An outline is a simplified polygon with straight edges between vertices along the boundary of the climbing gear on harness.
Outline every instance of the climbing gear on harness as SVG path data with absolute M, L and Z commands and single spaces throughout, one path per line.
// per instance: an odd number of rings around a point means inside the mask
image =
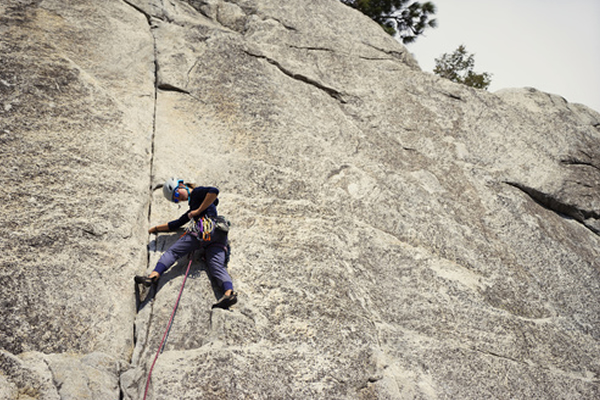
M 210 241 L 216 229 L 223 232 L 228 232 L 231 224 L 225 217 L 220 216 L 214 217 L 209 217 L 205 216 L 193 222 L 186 228 L 186 232 L 196 237 L 200 240 L 206 241 Z
M 209 218 L 203 218 L 198 221 L 198 225 L 200 225 L 200 231 L 202 234 L 202 240 L 206 241 L 210 241 L 211 239 L 211 234 L 213 233 L 214 229 L 214 222 Z
M 211 241 L 211 236 L 214 231 L 215 225 L 211 218 L 205 216 L 193 222 L 186 228 L 186 232 L 194 236 L 200 240 L 207 241 Z
M 153 284 L 157 283 L 158 279 L 158 277 L 150 278 L 151 277 L 142 276 L 138 276 L 140 275 L 134 277 L 134 279 L 135 283 L 144 285 L 144 286 L 148 287 L 152 285 Z
M 216 308 L 227 309 L 231 306 L 237 303 L 237 292 L 233 292 L 229 295 L 225 295 L 220 298 L 216 303 L 212 305 L 212 309 Z
M 190 260 L 188 264 L 187 268 L 180 290 L 179 294 L 172 312 L 171 316 L 164 334 L 148 374 L 145 390 L 143 398 L 145 400 L 146 399 L 149 387 L 152 371 L 157 360 L 159 356 L 162 352 L 164 345 L 172 324 L 178 305 L 180 301 L 185 284 L 189 274 L 190 269 L 193 259 L 193 252 L 190 256 Z
M 190 192 L 189 188 L 185 185 L 183 180 L 174 178 L 169 178 L 163 186 L 163 194 L 167 200 L 177 203 L 179 202 L 179 193 L 177 189 L 182 185 L 181 189 L 185 189 L 188 193 L 188 203 L 190 198 Z

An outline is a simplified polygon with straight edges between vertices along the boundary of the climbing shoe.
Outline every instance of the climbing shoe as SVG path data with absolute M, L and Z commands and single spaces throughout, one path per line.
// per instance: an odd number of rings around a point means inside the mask
M 158 281 L 158 277 L 152 278 L 144 276 L 135 276 L 134 280 L 137 284 L 141 284 L 147 287 L 148 287 L 157 282 Z
M 231 306 L 237 303 L 237 292 L 233 292 L 229 295 L 225 295 L 220 298 L 217 302 L 217 303 L 213 304 L 212 309 L 216 308 L 227 309 Z

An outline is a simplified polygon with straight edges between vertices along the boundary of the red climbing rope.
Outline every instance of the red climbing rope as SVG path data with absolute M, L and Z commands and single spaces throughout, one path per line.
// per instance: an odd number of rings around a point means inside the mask
M 179 294 L 172 312 L 171 316 L 164 334 L 150 369 L 148 375 L 143 399 L 146 400 L 147 395 L 151 377 L 152 371 L 160 353 L 161 353 L 167 336 L 169 332 L 183 291 L 189 272 L 193 259 L 193 252 L 190 256 L 190 260 L 188 264 L 187 268 L 180 290 Z

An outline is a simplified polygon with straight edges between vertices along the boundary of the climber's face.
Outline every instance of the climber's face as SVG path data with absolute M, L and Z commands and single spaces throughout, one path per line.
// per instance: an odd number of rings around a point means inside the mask
M 173 194 L 173 200 L 176 204 L 180 201 L 187 201 L 189 196 L 187 187 L 183 184 L 180 184 Z

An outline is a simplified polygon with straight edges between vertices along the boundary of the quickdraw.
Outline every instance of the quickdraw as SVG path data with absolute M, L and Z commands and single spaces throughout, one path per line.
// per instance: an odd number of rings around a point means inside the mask
M 204 241 L 210 241 L 215 228 L 215 222 L 211 218 L 207 217 L 203 217 L 196 222 L 193 222 L 187 229 L 187 233 L 191 234 Z
M 201 220 L 201 225 L 203 226 L 202 233 L 202 239 L 205 241 L 210 241 L 211 239 L 211 234 L 213 233 L 215 225 L 212 219 L 203 217 Z

